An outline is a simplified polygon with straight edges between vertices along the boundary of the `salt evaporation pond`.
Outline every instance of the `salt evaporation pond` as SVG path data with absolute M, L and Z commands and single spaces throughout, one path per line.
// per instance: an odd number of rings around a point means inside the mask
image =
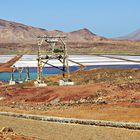
M 0 55 L 0 64 L 8 62 L 10 60 L 16 56 L 17 55 Z
M 104 55 L 100 56 L 92 55 L 70 55 L 69 59 L 70 59 L 81 64 L 85 66 L 85 70 L 89 70 L 95 68 L 140 68 L 140 63 L 132 62 L 119 59 L 119 58 L 123 58 L 124 59 L 138 61 L 140 60 L 140 56 L 119 55 Z M 30 75 L 31 79 L 36 79 L 37 75 L 37 62 L 36 60 L 37 56 L 35 55 L 23 55 L 23 57 L 18 61 L 14 64 L 14 66 L 19 67 L 30 67 Z M 49 65 L 45 65 L 45 68 L 43 68 L 43 73 L 42 71 L 43 76 L 58 74 L 62 73 L 63 72 L 55 68 L 50 67 Z M 5 72 L 1 73 L 0 74 L 0 80 L 3 81 L 8 81 L 10 78 L 11 73 Z M 78 70 L 79 68 L 78 64 L 70 62 L 69 64 L 70 66 L 70 72 Z M 51 60 L 50 63 L 56 66 L 60 67 L 63 65 L 56 60 Z M 26 78 L 26 72 L 27 71 L 23 70 L 22 75 L 23 80 L 27 79 Z M 14 75 L 15 79 L 18 80 L 18 72 L 15 72 Z M 0 57 L 1 59 L 2 55 L 0 55 Z M 12 56 L 11 56 L 12 59 L 14 57 Z M 109 57 L 113 57 L 114 58 L 109 58 Z M 10 58 L 10 56 L 8 57 Z

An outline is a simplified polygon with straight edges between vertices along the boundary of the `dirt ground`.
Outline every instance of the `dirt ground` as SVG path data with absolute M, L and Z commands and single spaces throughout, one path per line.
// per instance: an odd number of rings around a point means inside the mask
M 32 105 L 30 107 L 28 104 L 24 110 L 22 105 L 21 104 L 19 108 L 12 107 L 14 106 L 9 107 L 3 106 L 0 107 L 0 111 L 4 111 L 21 113 L 34 114 L 42 115 L 55 116 L 73 118 L 87 119 L 100 120 L 118 121 L 129 122 L 135 122 L 140 123 L 140 111 L 139 107 L 135 107 L 135 104 L 134 106 L 129 104 L 130 105 L 121 105 L 123 104 L 117 105 L 98 105 L 88 104 L 84 104 L 82 105 L 64 106 L 63 107 L 57 106 L 51 107 L 44 111 L 42 111 L 41 106 L 36 106 L 36 107 Z
M 33 100 L 36 98 L 32 97 L 32 96 L 30 92 L 26 93 L 28 94 L 23 94 L 23 96 L 22 97 L 18 95 L 12 98 L 11 100 L 8 96 L 8 100 L 4 103 L 1 102 L 0 110 L 3 111 L 8 111 L 24 113 L 40 114 L 66 117 L 81 118 L 87 119 L 104 120 L 121 121 L 136 122 L 140 122 L 140 103 L 138 102 L 134 102 L 132 97 L 132 101 L 127 99 L 122 101 L 121 97 L 120 100 L 118 95 L 116 99 L 112 98 L 108 101 L 107 96 L 106 98 L 99 96 L 101 97 L 96 98 L 91 96 L 92 98 L 87 99 L 88 97 L 84 95 L 79 97 L 79 95 L 70 96 L 71 98 L 67 97 L 64 99 L 71 99 L 69 100 L 60 100 L 60 96 L 53 96 L 53 95 L 48 98 L 48 100 L 44 100 L 45 98 L 43 94 L 44 93 L 40 93 L 43 95 L 38 94 L 43 97 L 41 97 L 37 100 Z M 73 101 L 73 97 L 75 98 Z M 42 102 L 40 102 L 40 98 Z M 118 101 L 113 101 L 116 100 Z
M 74 86 L 61 87 L 59 86 L 50 86 L 42 88 L 38 88 L 32 87 L 32 83 L 28 83 L 20 85 L 5 87 L 0 87 L 0 111 L 10 111 L 23 113 L 42 114 L 48 115 L 68 117 L 89 119 L 104 120 L 122 121 L 135 122 L 140 122 L 140 83 L 139 79 L 140 77 L 140 73 L 139 69 L 95 69 L 88 71 L 80 71 L 72 73 L 71 76 L 74 81 L 76 85 Z M 61 76 L 57 75 L 55 76 L 47 77 L 47 81 L 51 84 L 56 83 Z
M 0 128 L 5 127 L 12 127 L 14 130 L 16 132 L 23 135 L 27 135 L 31 137 L 36 137 L 45 140 L 65 140 L 63 139 L 72 140 L 116 140 L 139 140 L 140 138 L 140 131 L 126 129 L 122 129 L 106 127 L 88 126 L 72 124 L 63 124 L 57 123 L 43 122 L 31 120 L 19 119 L 10 117 L 6 117 L 0 116 Z

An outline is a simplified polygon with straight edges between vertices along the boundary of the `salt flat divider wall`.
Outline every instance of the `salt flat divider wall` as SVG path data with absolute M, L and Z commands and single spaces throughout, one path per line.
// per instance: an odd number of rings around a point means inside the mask
M 7 116 L 9 116 L 19 118 L 29 119 L 41 121 L 48 121 L 52 122 L 65 123 L 70 123 L 77 124 L 88 125 L 103 126 L 111 127 L 122 128 L 132 129 L 136 130 L 140 130 L 140 123 L 124 122 L 107 121 L 99 120 L 88 120 L 84 119 L 68 118 L 59 117 L 47 116 L 38 115 L 26 114 L 22 114 L 11 112 L 0 112 L 0 115 Z

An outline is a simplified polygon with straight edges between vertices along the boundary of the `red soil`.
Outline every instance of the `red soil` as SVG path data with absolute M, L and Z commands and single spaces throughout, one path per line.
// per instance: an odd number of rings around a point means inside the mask
M 127 121 L 140 122 L 140 92 L 139 87 L 140 83 L 111 85 L 109 84 L 99 84 L 95 83 L 97 84 L 92 84 L 76 86 L 61 87 L 57 86 L 52 86 L 41 88 L 15 88 L 11 87 L 7 89 L 7 91 L 0 94 L 4 99 L 0 101 L 0 105 L 6 107 L 0 109 L 0 110 L 5 111 L 5 110 L 23 113 L 28 113 L 43 114 L 59 116 L 68 117 L 72 117 L 88 119 L 97 119 L 108 120 L 123 121 Z

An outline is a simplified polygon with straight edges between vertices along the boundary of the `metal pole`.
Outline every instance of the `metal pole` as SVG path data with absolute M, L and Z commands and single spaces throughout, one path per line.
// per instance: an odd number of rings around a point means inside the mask
M 27 67 L 26 70 L 26 81 L 29 81 L 30 79 L 29 67 Z
M 38 61 L 37 74 L 37 80 L 40 84 L 42 81 L 42 65 L 41 56 L 41 52 L 40 48 L 43 41 L 43 40 L 42 38 L 41 42 L 38 43 L 38 56 L 37 61 Z
M 42 81 L 42 70 L 43 66 L 42 61 L 43 58 L 41 56 L 41 46 L 44 40 L 44 38 L 42 38 L 38 40 L 38 47 L 37 60 L 37 78 L 35 82 L 34 83 L 36 87 L 44 87 L 48 85 L 43 82 L 45 81 Z
M 22 72 L 23 68 L 22 67 L 18 67 L 20 68 L 17 68 L 19 75 L 19 82 L 23 81 L 22 80 Z
M 64 49 L 64 59 L 63 63 L 65 64 L 63 64 L 66 68 L 67 73 L 67 77 L 68 79 L 67 80 L 71 79 L 70 78 L 69 66 L 68 61 L 68 56 L 66 43 L 64 42 L 62 38 L 60 39 L 63 45 Z
M 13 74 L 14 70 L 12 69 L 11 75 L 11 79 L 9 80 L 14 81 L 14 72 Z

